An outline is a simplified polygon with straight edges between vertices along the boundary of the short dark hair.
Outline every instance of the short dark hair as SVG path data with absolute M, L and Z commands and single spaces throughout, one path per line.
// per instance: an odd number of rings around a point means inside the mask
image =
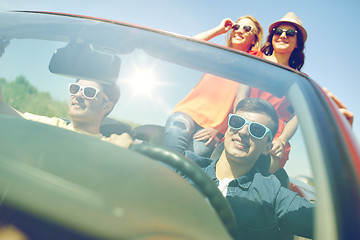
M 236 112 L 239 111 L 248 112 L 263 113 L 267 115 L 271 118 L 272 122 L 271 126 L 268 127 L 271 131 L 273 136 L 275 136 L 277 132 L 279 123 L 279 118 L 277 113 L 273 106 L 272 107 L 271 103 L 260 98 L 245 98 L 238 103 L 236 107 Z

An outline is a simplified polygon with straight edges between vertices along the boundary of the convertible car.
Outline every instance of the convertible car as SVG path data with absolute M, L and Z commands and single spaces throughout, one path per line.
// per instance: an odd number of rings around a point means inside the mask
M 286 96 L 299 119 L 299 127 L 291 141 L 292 147 L 290 158 L 284 169 L 294 191 L 316 202 L 316 210 L 314 218 L 315 239 L 360 239 L 360 158 L 359 147 L 349 125 L 333 103 L 314 80 L 299 72 L 229 48 L 191 38 L 186 36 L 110 20 L 61 13 L 43 12 L 2 12 L 0 16 L 0 81 L 5 101 L 19 111 L 67 119 L 68 85 L 78 79 L 84 79 L 108 81 L 118 84 L 121 91 L 120 99 L 114 110 L 102 123 L 101 130 L 104 136 L 127 132 L 133 137 L 134 143 L 130 149 L 121 148 L 93 137 L 25 119 L 0 114 L 0 238 L 5 239 L 88 239 L 238 239 L 236 223 L 229 205 L 216 186 L 198 166 L 181 155 L 170 152 L 162 148 L 165 122 L 177 103 L 184 98 L 199 81 L 205 72 L 263 90 L 279 97 Z M 196 188 L 166 165 L 179 170 L 199 186 Z

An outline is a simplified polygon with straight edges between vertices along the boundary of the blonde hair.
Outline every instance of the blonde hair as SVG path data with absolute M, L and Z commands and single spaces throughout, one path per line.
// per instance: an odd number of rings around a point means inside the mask
M 253 30 L 255 37 L 255 43 L 253 46 L 258 49 L 260 49 L 262 44 L 263 38 L 263 31 L 262 27 L 256 18 L 250 15 L 244 15 L 246 16 L 239 17 L 236 23 L 243 19 L 247 19 L 251 20 L 254 24 L 256 28 L 254 32 Z M 226 44 L 228 47 L 232 47 L 231 44 L 231 37 L 230 37 L 233 32 L 234 31 L 229 31 L 226 38 Z

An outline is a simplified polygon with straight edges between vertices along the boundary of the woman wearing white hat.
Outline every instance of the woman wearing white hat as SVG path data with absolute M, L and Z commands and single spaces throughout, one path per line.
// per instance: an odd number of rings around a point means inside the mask
M 264 45 L 261 50 L 265 54 L 265 58 L 269 60 L 295 69 L 300 71 L 304 63 L 304 44 L 307 38 L 307 33 L 300 19 L 292 12 L 288 12 L 282 19 L 273 23 L 269 27 L 269 35 Z M 284 167 L 285 163 L 289 159 L 289 155 L 291 147 L 289 141 L 296 131 L 298 124 L 297 118 L 294 113 L 288 110 L 289 104 L 287 100 L 284 97 L 280 99 L 269 94 L 256 89 L 251 89 L 250 96 L 255 97 L 260 97 L 278 106 L 277 110 L 279 114 L 279 130 L 273 142 L 273 147 L 271 153 L 271 161 L 270 172 L 274 173 L 278 170 Z
M 307 33 L 300 20 L 293 12 L 288 12 L 282 19 L 271 24 L 269 28 L 269 35 L 264 45 L 261 50 L 265 55 L 264 58 L 271 61 L 299 70 L 300 70 L 304 63 L 304 43 L 307 38 Z M 279 116 L 279 129 L 273 141 L 273 147 L 271 153 L 271 159 L 270 172 L 274 173 L 279 169 L 283 168 L 286 162 L 289 158 L 289 154 L 291 147 L 289 141 L 294 134 L 298 126 L 298 122 L 296 117 L 291 109 L 290 104 L 285 98 L 278 98 L 269 93 L 260 90 L 255 88 L 244 87 L 239 89 L 236 102 L 247 96 L 252 97 L 261 98 L 270 102 L 275 108 Z
M 261 50 L 265 54 L 264 58 L 282 65 L 293 68 L 300 71 L 304 64 L 304 44 L 307 39 L 307 33 L 300 19 L 292 12 L 288 12 L 282 19 L 273 23 L 269 27 L 269 35 Z M 284 97 L 280 99 L 266 92 L 264 92 L 255 88 L 250 88 L 250 97 L 259 97 L 271 102 L 276 109 L 279 115 L 279 130 L 273 141 L 273 147 L 271 153 L 271 161 L 270 172 L 274 174 L 278 170 L 284 167 L 285 164 L 289 157 L 289 153 L 291 148 L 289 142 L 288 142 L 295 132 L 298 124 L 297 117 L 289 109 L 290 104 Z M 325 89 L 325 91 L 332 100 L 334 100 L 340 111 L 348 120 L 351 125 L 354 117 L 352 112 L 347 110 L 343 103 L 330 92 Z M 244 89 L 238 94 L 244 94 L 244 91 L 249 91 L 249 89 Z
M 292 12 L 288 12 L 282 19 L 271 24 L 269 28 L 269 35 L 261 50 L 265 54 L 264 58 L 266 59 L 300 71 L 304 63 L 304 44 L 307 39 L 307 33 L 300 19 Z M 271 151 L 271 159 L 270 172 L 273 173 L 283 168 L 287 160 L 288 160 L 291 147 L 289 141 L 294 134 L 298 125 L 298 122 L 296 117 L 291 109 L 290 104 L 285 98 L 278 98 L 269 93 L 248 86 L 240 85 L 234 105 L 235 107 L 239 101 L 246 97 L 252 97 L 261 98 L 270 102 L 274 107 L 276 109 L 279 116 L 279 129 L 273 141 L 273 147 Z M 334 100 L 341 112 L 348 120 L 351 125 L 353 121 L 353 113 L 347 110 L 345 106 L 332 94 L 327 95 Z
M 307 38 L 307 32 L 303 26 L 301 20 L 292 12 L 288 12 L 282 19 L 271 24 L 269 28 L 269 35 L 264 45 L 261 50 L 266 55 L 265 58 L 271 61 L 299 70 L 301 69 L 304 63 L 304 44 Z

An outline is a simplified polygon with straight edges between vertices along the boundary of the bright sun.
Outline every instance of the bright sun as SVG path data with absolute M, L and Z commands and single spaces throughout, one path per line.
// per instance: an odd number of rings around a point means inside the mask
M 152 71 L 150 70 L 143 70 L 137 69 L 134 74 L 129 80 L 129 82 L 132 86 L 134 90 L 134 94 L 145 94 L 150 95 L 154 87 L 157 83 L 153 76 Z

